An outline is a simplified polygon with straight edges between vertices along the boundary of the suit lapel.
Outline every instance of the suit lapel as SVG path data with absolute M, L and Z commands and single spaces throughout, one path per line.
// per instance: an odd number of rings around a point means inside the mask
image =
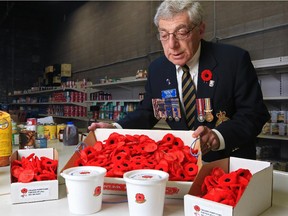
M 201 52 L 199 62 L 198 77 L 197 94 L 197 98 L 213 98 L 214 94 L 217 84 L 217 74 L 215 70 L 217 63 L 213 55 L 212 56 L 212 51 L 211 44 L 202 40 L 201 43 Z M 205 83 L 201 77 L 201 73 L 205 70 L 210 70 L 212 73 L 212 80 L 214 81 L 214 85 L 213 86 L 209 86 L 209 81 Z

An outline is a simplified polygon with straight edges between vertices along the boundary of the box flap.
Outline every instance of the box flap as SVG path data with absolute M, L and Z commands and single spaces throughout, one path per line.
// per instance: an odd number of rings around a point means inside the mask
M 265 162 L 255 161 L 254 166 L 250 164 L 249 170 L 251 169 L 253 170 L 260 169 L 260 167 L 264 167 L 264 169 L 257 171 L 259 172 L 254 173 L 247 187 L 241 197 L 239 201 L 234 209 L 234 216 L 253 215 L 258 215 L 267 209 L 272 206 L 273 176 L 273 167 L 271 164 L 267 168 L 265 166 L 266 162 Z M 244 164 L 243 167 L 247 167 Z
M 75 162 L 78 158 L 79 160 L 80 155 L 76 149 L 75 148 L 75 152 L 74 153 L 65 165 L 61 170 L 60 173 L 64 171 L 65 169 L 69 168 L 74 167 Z M 91 130 L 85 139 L 84 139 L 83 143 L 89 146 L 95 145 L 93 144 L 96 142 L 96 138 L 94 132 L 92 131 Z M 75 147 L 76 148 L 79 146 Z

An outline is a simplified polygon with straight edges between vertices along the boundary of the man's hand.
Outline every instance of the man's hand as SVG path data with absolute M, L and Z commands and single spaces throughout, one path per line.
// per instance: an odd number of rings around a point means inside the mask
M 96 123 L 92 123 L 89 127 L 88 125 L 88 130 L 92 131 L 95 130 L 97 129 L 95 128 L 115 128 L 115 126 L 109 123 L 101 122 L 94 122 Z
M 203 155 L 210 151 L 211 150 L 217 150 L 220 146 L 220 141 L 216 133 L 209 128 L 205 126 L 199 126 L 194 132 L 192 135 L 193 139 L 194 138 L 200 137 L 200 141 L 201 151 Z

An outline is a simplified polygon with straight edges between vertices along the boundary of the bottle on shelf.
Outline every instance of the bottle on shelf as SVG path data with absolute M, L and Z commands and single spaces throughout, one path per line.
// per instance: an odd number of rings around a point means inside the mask
M 67 122 L 67 124 L 63 132 L 63 141 L 64 145 L 69 145 L 67 146 L 73 145 L 77 145 L 79 141 L 79 139 L 78 128 L 72 123 L 74 122 Z

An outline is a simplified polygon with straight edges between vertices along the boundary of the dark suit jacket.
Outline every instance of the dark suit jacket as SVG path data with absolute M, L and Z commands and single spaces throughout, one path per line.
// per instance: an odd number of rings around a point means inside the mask
M 255 70 L 253 66 L 248 52 L 237 47 L 229 45 L 219 44 L 208 42 L 202 40 L 201 51 L 199 62 L 197 98 L 211 98 L 214 120 L 210 123 L 206 121 L 202 123 L 196 120 L 195 128 L 201 125 L 216 129 L 223 135 L 225 142 L 225 149 L 218 151 L 211 151 L 202 158 L 206 161 L 211 161 L 231 156 L 255 159 L 256 155 L 255 144 L 256 138 L 265 123 L 269 120 L 270 116 L 263 102 L 262 94 Z M 138 109 L 130 114 L 125 118 L 118 122 L 123 128 L 136 129 L 150 129 L 159 121 L 154 118 L 151 98 L 161 98 L 161 90 L 174 89 L 178 91 L 175 65 L 164 56 L 151 63 L 148 70 L 148 77 L 145 89 L 146 93 L 144 99 L 139 105 Z M 180 122 L 166 120 L 172 130 L 188 130 L 184 117 Z M 213 87 L 209 87 L 209 84 L 201 79 L 201 72 L 206 69 L 211 70 L 213 75 L 212 80 L 216 81 Z M 216 114 L 225 111 L 229 120 L 215 127 L 217 119 Z

